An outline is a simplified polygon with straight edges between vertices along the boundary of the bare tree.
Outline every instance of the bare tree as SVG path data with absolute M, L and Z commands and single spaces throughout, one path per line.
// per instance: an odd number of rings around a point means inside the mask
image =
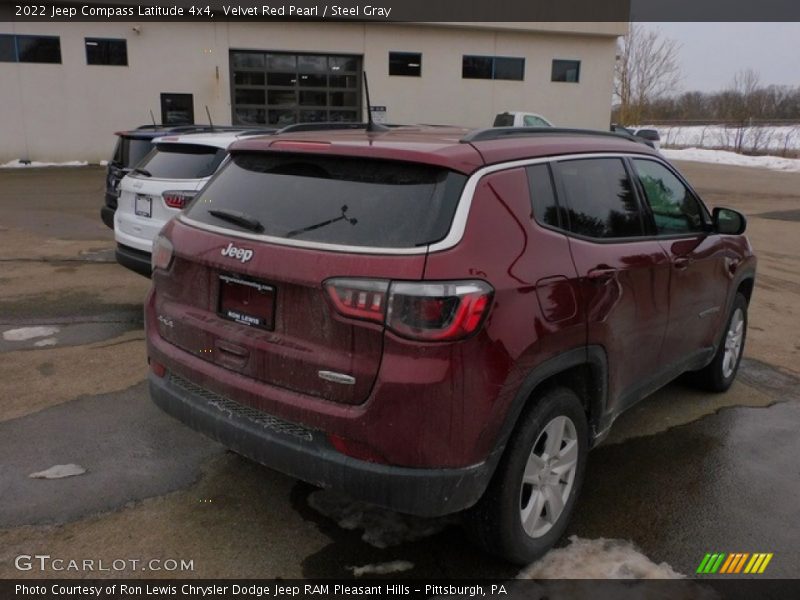
M 615 71 L 615 84 L 614 91 L 619 101 L 618 119 L 624 124 L 640 124 L 643 109 L 655 99 L 661 96 L 673 93 L 680 80 L 680 71 L 677 59 L 678 44 L 672 39 L 662 37 L 660 31 L 646 28 L 639 23 L 630 23 L 628 35 L 621 39 Z

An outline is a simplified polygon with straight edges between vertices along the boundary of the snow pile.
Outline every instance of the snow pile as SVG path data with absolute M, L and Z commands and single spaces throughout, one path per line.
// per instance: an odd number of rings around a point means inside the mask
M 43 471 L 33 473 L 29 475 L 29 478 L 40 479 L 57 479 L 80 475 L 86 473 L 86 469 L 76 464 L 68 464 L 64 465 L 56 465 Z
M 757 125 L 740 127 L 721 125 L 708 124 L 704 125 L 647 125 L 631 128 L 637 130 L 641 128 L 657 129 L 663 146 L 714 148 L 734 148 L 738 146 L 745 150 L 776 151 L 800 150 L 800 124 L 779 126 Z
M 346 530 L 363 530 L 362 540 L 377 548 L 385 548 L 435 535 L 454 522 L 453 518 L 428 519 L 402 514 L 367 503 L 353 500 L 342 494 L 328 490 L 319 490 L 309 495 L 308 504 L 319 513 L 336 521 L 339 526 Z
M 800 172 L 800 159 L 791 159 L 772 156 L 749 156 L 727 151 L 696 148 L 688 148 L 686 149 L 662 149 L 661 153 L 670 160 L 680 160 L 749 167 L 754 167 L 791 172 Z
M 638 551 L 629 541 L 600 538 L 593 540 L 580 539 L 576 536 L 570 536 L 570 546 L 552 550 L 539 560 L 531 564 L 518 574 L 517 579 L 681 579 L 685 576 L 676 572 L 666 563 L 656 564 Z
M 414 564 L 408 561 L 400 560 L 396 560 L 385 563 L 375 564 L 370 564 L 362 566 L 350 566 L 346 568 L 352 571 L 355 577 L 359 577 L 363 575 L 380 575 L 406 571 L 414 568 Z
M 52 336 L 59 331 L 59 327 L 51 326 L 36 326 L 34 327 L 26 327 L 8 330 L 3 332 L 2 336 L 5 341 L 24 341 L 40 337 L 44 338 Z
M 19 168 L 50 167 L 80 167 L 89 165 L 87 161 L 51 162 L 25 161 L 13 160 L 1 165 L 0 168 L 4 168 L 8 169 Z

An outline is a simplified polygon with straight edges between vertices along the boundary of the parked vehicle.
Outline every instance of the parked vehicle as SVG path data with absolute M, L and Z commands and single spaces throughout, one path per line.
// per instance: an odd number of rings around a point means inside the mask
M 741 213 L 719 207 L 710 212 L 677 170 L 649 147 L 613 133 L 514 128 L 476 130 L 399 127 L 383 133 L 328 131 L 245 139 L 231 145 L 231 157 L 185 211 L 167 224 L 153 245 L 153 285 L 145 306 L 150 395 L 162 410 L 245 456 L 291 476 L 402 512 L 432 517 L 462 511 L 468 531 L 485 549 L 518 564 L 536 559 L 563 535 L 582 485 L 588 450 L 603 438 L 620 413 L 687 370 L 705 388 L 720 392 L 732 385 L 741 359 L 756 266 Z
M 541 115 L 535 113 L 516 111 L 500 113 L 496 115 L 493 125 L 495 127 L 553 127 L 551 122 Z
M 165 223 L 180 212 L 209 179 L 227 156 L 227 147 L 236 140 L 245 136 L 263 134 L 272 130 L 248 130 L 236 129 L 209 133 L 193 133 L 161 137 L 148 141 L 153 147 L 121 181 L 114 219 L 115 239 L 117 243 L 116 258 L 121 265 L 147 277 L 151 274 L 151 252 L 153 241 Z
M 152 140 L 162 136 L 196 132 L 214 131 L 213 126 L 189 125 L 174 127 L 162 125 L 145 125 L 132 130 L 116 132 L 117 142 L 111 160 L 107 163 L 105 200 L 100 213 L 102 221 L 110 228 L 114 228 L 114 214 L 116 210 L 119 193 L 119 184 L 123 177 L 133 169 L 153 148 Z
M 656 129 L 640 129 L 636 130 L 617 124 L 612 124 L 610 130 L 614 132 L 629 136 L 655 149 L 655 150 L 660 151 L 660 135 Z

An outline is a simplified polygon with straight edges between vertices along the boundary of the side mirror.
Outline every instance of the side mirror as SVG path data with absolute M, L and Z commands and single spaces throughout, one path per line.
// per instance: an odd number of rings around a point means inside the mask
M 653 129 L 640 129 L 634 134 L 637 136 L 650 141 L 656 142 L 660 141 L 660 136 L 657 130 Z
M 745 232 L 746 226 L 746 217 L 741 213 L 732 209 L 717 207 L 713 209 L 712 216 L 713 229 L 716 233 L 730 235 L 739 235 Z

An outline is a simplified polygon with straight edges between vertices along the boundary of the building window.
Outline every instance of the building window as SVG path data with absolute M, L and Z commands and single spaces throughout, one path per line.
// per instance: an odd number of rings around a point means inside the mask
M 193 95 L 184 93 L 163 93 L 160 95 L 161 103 L 161 122 L 165 125 L 175 125 L 194 124 L 193 99 Z
M 580 72 L 580 61 L 574 60 L 561 60 L 555 59 L 552 63 L 552 68 L 551 81 L 556 82 L 579 82 Z
M 421 71 L 422 53 L 395 52 L 389 52 L 389 76 L 406 76 L 421 77 Z
M 232 120 L 234 124 L 251 125 L 269 124 L 279 127 L 301 122 L 326 122 L 359 121 L 362 113 L 360 84 L 361 70 L 361 57 L 349 55 L 331 55 L 246 51 L 230 50 L 230 60 L 232 79 Z
M 105 65 L 128 66 L 127 47 L 127 40 L 121 39 L 85 38 L 86 56 L 87 64 L 92 65 Z
M 466 79 L 484 79 L 511 80 L 522 81 L 524 77 L 525 58 L 477 56 L 464 55 L 462 63 L 462 77 Z
M 7 62 L 50 63 L 61 64 L 60 37 L 54 36 L 14 35 L 0 35 L 0 61 Z

